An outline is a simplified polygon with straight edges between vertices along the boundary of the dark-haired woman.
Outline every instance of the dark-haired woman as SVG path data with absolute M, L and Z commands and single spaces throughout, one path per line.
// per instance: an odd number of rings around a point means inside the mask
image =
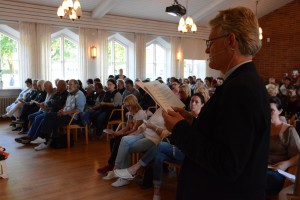
M 275 195 L 282 189 L 285 179 L 286 178 L 277 171 L 279 169 L 284 171 L 293 166 L 297 164 L 300 147 L 300 140 L 297 132 L 294 127 L 280 120 L 280 115 L 282 111 L 282 105 L 280 99 L 277 97 L 270 97 L 271 121 L 271 131 L 270 135 L 269 156 L 268 161 L 269 169 L 267 173 L 267 183 L 266 194 L 270 196 Z
M 108 90 L 105 93 L 103 100 L 100 104 L 100 109 L 93 114 L 92 113 L 91 120 L 94 126 L 95 124 L 96 130 L 96 135 L 99 136 L 102 134 L 103 130 L 107 124 L 108 119 L 111 112 L 114 108 L 120 108 L 122 104 L 122 97 L 120 93 L 116 90 L 116 83 L 114 79 L 108 79 L 107 82 L 107 86 Z

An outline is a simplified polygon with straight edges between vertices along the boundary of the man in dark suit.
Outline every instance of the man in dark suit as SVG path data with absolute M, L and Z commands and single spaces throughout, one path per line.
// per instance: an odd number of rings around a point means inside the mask
M 184 152 L 186 157 L 181 170 L 178 184 L 177 199 L 201 199 L 264 200 L 265 191 L 270 123 L 270 110 L 266 88 L 257 73 L 252 58 L 260 49 L 262 43 L 259 39 L 258 22 L 251 9 L 239 7 L 221 11 L 210 23 L 212 28 L 209 38 L 206 42 L 207 47 L 206 51 L 209 55 L 209 66 L 214 69 L 219 70 L 225 75 L 223 85 L 217 88 L 214 94 L 202 109 L 197 119 L 193 123 L 190 115 L 182 109 L 176 108 L 172 111 L 163 113 L 167 129 L 172 132 L 171 142 Z

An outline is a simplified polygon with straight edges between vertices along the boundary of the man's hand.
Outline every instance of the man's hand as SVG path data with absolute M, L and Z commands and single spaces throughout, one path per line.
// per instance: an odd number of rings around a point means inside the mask
M 182 111 L 183 109 L 182 110 L 179 108 L 174 108 L 173 107 L 174 111 L 169 111 L 167 112 L 163 111 L 162 115 L 164 119 L 165 123 L 165 127 L 166 127 L 168 131 L 172 132 L 174 127 L 179 121 L 183 120 L 185 115 L 188 116 L 189 113 L 186 114 L 186 113 Z M 183 116 L 181 114 L 182 112 Z M 176 111 L 178 112 L 175 112 Z

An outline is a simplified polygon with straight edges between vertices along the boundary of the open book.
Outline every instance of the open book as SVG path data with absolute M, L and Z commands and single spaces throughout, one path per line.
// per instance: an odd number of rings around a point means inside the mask
M 141 82 L 136 82 L 137 85 L 147 92 L 158 105 L 163 108 L 166 112 L 169 110 L 174 110 L 170 107 L 177 107 L 184 108 L 185 106 L 181 100 L 175 96 L 175 95 L 166 84 L 158 82 L 160 81 L 154 81 L 145 83 Z

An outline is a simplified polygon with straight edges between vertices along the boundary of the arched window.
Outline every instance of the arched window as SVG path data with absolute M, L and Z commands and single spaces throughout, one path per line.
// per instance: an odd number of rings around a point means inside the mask
M 123 72 L 125 76 L 127 74 L 128 60 L 128 47 L 124 44 L 114 38 L 108 41 L 108 74 L 110 75 L 114 75 L 118 74 L 119 70 L 119 69 L 123 69 Z
M 165 81 L 169 72 L 168 67 L 169 63 L 168 60 L 169 44 L 162 39 L 158 38 L 154 40 L 147 44 L 146 49 L 146 78 L 150 78 L 150 80 L 154 80 L 158 77 L 161 77 Z
M 19 56 L 19 32 L 13 29 L 6 25 L 0 25 L 0 85 L 3 89 L 16 88 L 20 88 L 20 83 Z
M 51 80 L 54 84 L 54 80 L 58 78 L 66 80 L 67 79 L 79 79 L 79 59 L 78 61 L 79 53 L 78 35 L 66 29 L 62 30 L 64 31 L 60 31 L 54 34 L 52 34 L 51 47 Z

